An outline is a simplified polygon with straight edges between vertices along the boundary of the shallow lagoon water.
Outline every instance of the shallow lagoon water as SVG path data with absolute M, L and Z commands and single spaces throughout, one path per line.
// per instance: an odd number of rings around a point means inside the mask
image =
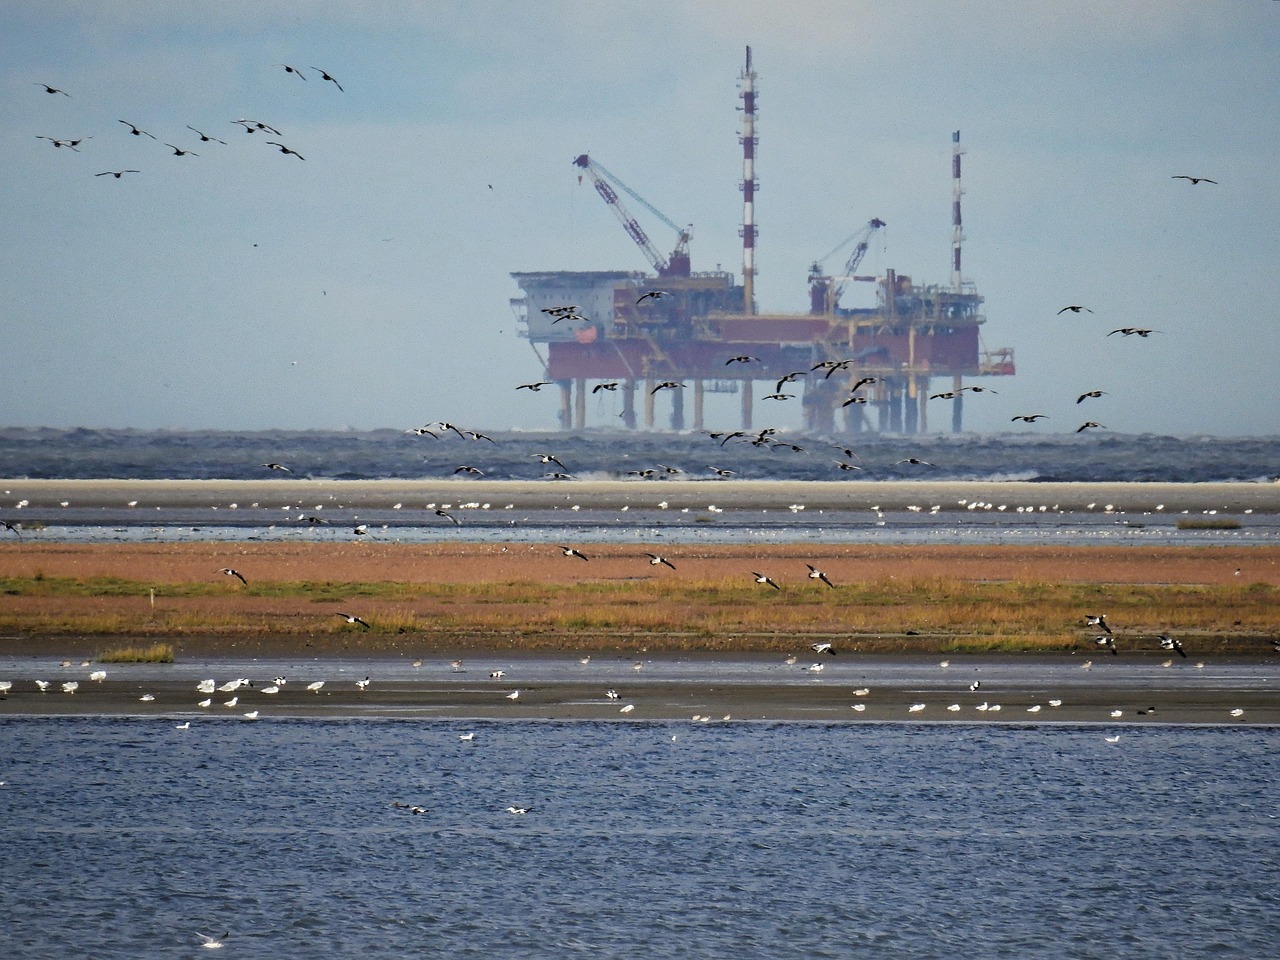
M 7 856 L 2 918 L 13 957 L 190 957 L 199 949 L 194 932 L 231 933 L 223 956 L 678 957 L 957 957 L 1261 957 L 1280 940 L 1277 786 L 1280 738 L 1275 728 L 1125 728 L 1119 743 L 1107 743 L 1108 728 L 780 724 L 417 722 L 347 720 L 210 724 L 180 732 L 167 720 L 85 718 L 6 720 L 0 834 Z M 430 812 L 416 816 L 392 802 L 422 805 Z

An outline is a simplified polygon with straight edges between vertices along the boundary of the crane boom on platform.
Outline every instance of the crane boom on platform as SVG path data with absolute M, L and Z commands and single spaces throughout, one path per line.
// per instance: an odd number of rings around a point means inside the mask
M 586 154 L 581 154 L 572 161 L 591 179 L 593 186 L 623 225 L 624 229 L 645 255 L 659 276 L 688 276 L 691 270 L 688 246 L 692 233 L 691 227 L 681 228 L 613 174 Z M 669 258 L 662 256 L 643 229 L 627 209 L 611 184 L 615 185 L 641 204 L 677 233 L 677 244 Z
M 824 256 L 812 264 L 809 278 L 812 289 L 816 283 L 827 282 L 829 289 L 823 296 L 828 298 L 826 310 L 835 310 L 847 283 L 851 278 L 867 252 L 872 235 L 887 224 L 878 218 L 872 218 L 863 228 L 845 239 Z M 828 278 L 823 275 L 822 263 L 851 242 L 856 242 L 840 277 Z M 829 283 L 834 280 L 834 284 Z

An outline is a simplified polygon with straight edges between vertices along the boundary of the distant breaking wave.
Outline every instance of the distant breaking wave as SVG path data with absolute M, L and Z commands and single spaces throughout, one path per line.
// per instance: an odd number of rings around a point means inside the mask
M 659 482 L 665 478 L 720 480 L 715 469 L 731 471 L 735 478 L 763 480 L 936 480 L 1102 482 L 1273 482 L 1280 471 L 1280 438 L 1131 435 L 1068 436 L 1035 434 L 826 437 L 777 434 L 777 438 L 801 448 L 735 439 L 724 444 L 705 433 L 563 433 L 491 432 L 492 443 L 442 432 L 438 438 L 394 431 L 164 431 L 10 428 L 0 431 L 0 476 L 16 479 L 258 479 L 271 475 L 265 463 L 284 463 L 295 477 L 362 480 L 448 478 L 461 467 L 471 467 L 493 480 L 535 480 L 561 471 L 571 477 Z M 551 454 L 565 466 L 540 463 L 540 454 Z M 926 464 L 904 463 L 910 457 Z

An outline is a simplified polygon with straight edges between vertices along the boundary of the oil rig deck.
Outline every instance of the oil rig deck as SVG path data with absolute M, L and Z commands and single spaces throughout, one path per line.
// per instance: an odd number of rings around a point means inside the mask
M 886 224 L 875 218 L 828 255 L 854 244 L 840 274 L 828 275 L 818 260 L 809 271 L 809 312 L 801 314 L 759 313 L 754 298 L 755 87 L 749 47 L 741 80 L 744 167 L 743 264 L 742 284 L 726 271 L 693 272 L 688 250 L 692 229 L 677 226 L 588 155 L 572 161 L 610 207 L 655 271 L 518 272 L 511 275 L 524 294 L 511 301 L 523 330 L 543 364 L 543 377 L 560 387 L 560 428 L 584 429 L 588 394 L 606 390 L 622 394 L 622 423 L 629 429 L 655 430 L 656 402 L 670 402 L 670 429 L 686 430 L 686 397 L 691 394 L 691 429 L 704 430 L 704 396 L 708 392 L 740 394 L 742 430 L 752 429 L 755 400 L 800 402 L 806 431 L 834 434 L 872 432 L 913 434 L 927 432 L 931 384 L 938 378 L 947 383 L 941 398 L 951 400 L 951 430 L 962 431 L 965 390 L 964 378 L 1014 375 L 1013 349 L 984 350 L 980 337 L 983 298 L 961 274 L 960 159 L 959 132 L 953 134 L 952 278 L 947 285 L 919 285 L 891 268 L 876 277 L 855 274 L 873 234 Z M 660 254 L 618 195 L 618 187 L 677 231 L 677 244 L 669 257 Z M 841 308 L 839 300 L 848 282 L 874 283 L 875 307 L 855 309 Z M 636 391 L 641 391 L 642 412 L 636 409 Z

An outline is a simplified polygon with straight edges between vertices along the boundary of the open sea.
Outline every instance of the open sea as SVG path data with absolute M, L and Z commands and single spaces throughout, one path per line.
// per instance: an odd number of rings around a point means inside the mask
M 1276 956 L 1280 928 L 1280 728 L 1264 725 L 1143 724 L 484 721 L 361 718 L 213 720 L 180 731 L 170 717 L 4 717 L 0 724 L 0 956 L 19 958 L 179 958 L 206 955 L 196 934 L 227 935 L 220 957 L 778 958 L 877 957 L 1259 958 Z M 858 471 L 839 471 L 828 440 L 794 437 L 798 451 L 692 435 L 427 437 L 381 432 L 239 434 L 0 430 L 1 515 L 30 537 L 56 541 L 349 538 L 362 522 L 374 538 L 793 541 L 1275 544 L 1280 441 L 1274 438 L 966 436 L 861 439 Z M 573 480 L 551 480 L 539 454 L 554 453 Z M 515 491 L 453 477 L 466 464 Z M 1234 519 L 1238 524 L 1184 529 L 1179 517 Z M 287 478 L 261 465 L 288 464 Z M 458 524 L 434 514 L 445 503 Z

